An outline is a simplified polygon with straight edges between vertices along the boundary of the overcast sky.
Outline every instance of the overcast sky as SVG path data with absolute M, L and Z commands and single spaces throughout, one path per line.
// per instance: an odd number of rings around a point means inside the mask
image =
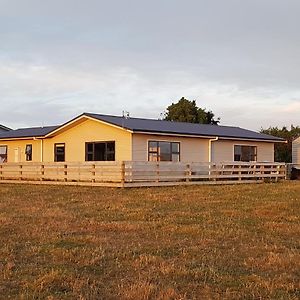
M 0 0 L 0 123 L 14 128 L 21 127 L 59 124 L 85 111 L 99 113 L 121 115 L 123 110 L 129 111 L 132 117 L 158 118 L 167 106 L 184 96 L 191 100 L 196 99 L 198 106 L 212 110 L 221 120 L 221 125 L 233 125 L 258 130 L 262 127 L 300 125 L 300 0 L 153 0 L 149 1 L 139 0 L 79 0 Z

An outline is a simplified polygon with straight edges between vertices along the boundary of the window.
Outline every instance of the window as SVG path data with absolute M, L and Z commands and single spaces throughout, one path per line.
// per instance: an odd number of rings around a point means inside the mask
M 115 159 L 115 143 L 114 141 L 111 141 L 107 142 L 90 142 L 86 143 L 86 156 L 85 160 L 88 161 L 114 161 Z
M 64 162 L 65 160 L 65 144 L 63 143 L 56 143 L 54 146 L 54 161 L 57 162 Z
M 0 146 L 0 163 L 7 162 L 7 146 Z
M 26 161 L 32 161 L 32 144 L 27 144 L 29 145 L 26 145 L 25 149 Z
M 257 159 L 257 147 L 255 146 L 251 146 L 235 145 L 234 148 L 234 161 L 244 161 L 242 162 L 256 161 Z
M 172 161 L 179 162 L 180 160 L 180 143 L 178 142 L 153 141 L 152 141 L 148 141 L 148 161 Z

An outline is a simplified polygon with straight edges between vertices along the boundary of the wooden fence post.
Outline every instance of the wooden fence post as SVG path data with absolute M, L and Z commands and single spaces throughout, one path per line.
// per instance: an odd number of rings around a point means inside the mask
M 284 169 L 285 176 L 285 180 L 289 180 L 291 177 L 291 173 L 292 165 L 290 164 L 285 164 L 285 171 Z
M 275 182 L 278 182 L 280 173 L 280 166 L 276 166 L 277 171 L 276 172 L 277 177 L 276 175 L 275 179 Z
M 213 181 L 217 181 L 218 173 L 216 170 L 217 170 L 218 166 L 219 166 L 220 169 L 222 165 L 223 167 L 223 165 L 221 162 L 219 165 L 217 165 L 214 163 L 212 163 L 211 166 L 211 174 L 209 175 L 212 175 L 212 179 Z
M 158 161 L 156 164 L 156 173 L 157 177 L 156 182 L 159 182 L 160 180 L 160 165 Z
M 68 173 L 67 168 L 67 164 L 64 164 L 64 181 L 67 181 L 69 179 L 67 177 Z
M 40 177 L 40 181 L 43 181 L 44 177 L 44 164 L 41 164 L 41 166 L 40 173 L 41 171 Z
M 122 161 L 121 164 L 121 187 L 124 188 L 125 186 L 126 179 L 125 177 L 126 173 L 125 175 L 125 170 L 126 164 L 125 166 L 125 161 Z
M 190 180 L 191 172 L 191 168 L 190 164 L 187 164 L 186 167 L 186 173 L 185 171 L 186 178 L 186 182 L 189 182 Z
M 22 168 L 22 164 L 20 164 L 19 167 L 20 168 L 19 173 L 19 180 L 22 180 L 22 173 L 23 175 Z
M 239 181 L 243 180 L 242 179 L 242 173 L 241 168 L 242 170 L 242 166 L 243 165 L 239 164 L 239 173 L 238 171 L 239 175 Z
M 96 177 L 95 179 L 96 173 L 96 166 L 95 162 L 92 166 L 92 182 L 96 182 Z
M 253 170 L 252 174 L 254 175 L 254 179 L 257 180 L 256 171 L 256 162 L 253 166 Z
M 261 180 L 265 181 L 263 180 L 265 180 L 264 176 L 261 175 L 264 175 L 264 166 L 262 165 L 260 165 L 260 172 L 261 178 L 260 176 Z

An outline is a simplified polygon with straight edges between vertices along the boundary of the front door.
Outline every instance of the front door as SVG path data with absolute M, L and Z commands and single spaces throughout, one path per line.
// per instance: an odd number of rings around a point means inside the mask
M 15 148 L 14 151 L 14 162 L 20 162 L 20 148 L 18 147 L 19 148 Z

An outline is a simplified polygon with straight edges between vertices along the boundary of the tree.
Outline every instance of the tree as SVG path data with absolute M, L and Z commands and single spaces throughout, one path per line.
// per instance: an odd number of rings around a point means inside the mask
M 299 126 L 295 127 L 291 124 L 291 128 L 289 131 L 285 126 L 280 129 L 281 128 L 275 127 L 270 127 L 267 129 L 261 129 L 261 133 L 269 134 L 275 136 L 280 137 L 286 140 L 288 142 L 286 143 L 276 143 L 275 146 L 275 161 L 282 162 L 291 163 L 292 161 L 292 141 L 296 138 L 300 136 L 300 128 Z
M 215 119 L 214 113 L 210 110 L 206 112 L 206 109 L 200 108 L 196 105 L 196 101 L 194 100 L 191 101 L 182 97 L 177 103 L 173 103 L 167 107 L 164 116 L 164 120 L 173 121 L 206 124 L 211 124 L 216 125 L 220 122 L 220 118 Z

